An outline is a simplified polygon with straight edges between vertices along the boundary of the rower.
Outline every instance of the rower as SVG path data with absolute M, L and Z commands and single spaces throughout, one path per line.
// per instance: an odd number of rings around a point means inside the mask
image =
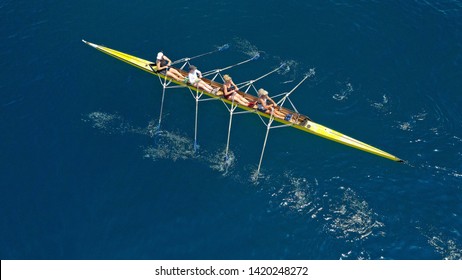
M 251 104 L 246 98 L 239 94 L 239 89 L 236 84 L 232 81 L 232 79 L 229 75 L 225 74 L 223 77 L 224 82 L 225 82 L 223 86 L 223 97 L 227 99 L 237 103 L 241 105 L 250 107 Z
M 196 66 L 190 64 L 189 69 L 188 78 L 188 82 L 192 85 L 198 88 L 198 89 L 205 90 L 206 92 L 215 94 L 218 92 L 219 88 L 214 88 L 203 81 L 202 80 L 202 72 L 198 70 Z
M 156 64 L 155 62 L 156 69 L 153 69 L 153 64 L 149 64 L 149 66 L 152 70 L 153 71 L 172 78 L 178 81 L 182 81 L 185 79 L 178 70 L 175 69 L 170 67 L 172 62 L 171 61 L 168 57 L 164 55 L 162 51 L 159 51 L 156 57 Z
M 277 103 L 268 96 L 268 92 L 262 88 L 260 88 L 257 93 L 258 95 L 257 106 L 257 110 L 270 115 L 273 115 L 278 118 L 287 120 L 288 122 L 291 118 L 291 115 L 286 115 L 280 111 L 280 107 L 278 111 L 277 109 L 278 109 Z

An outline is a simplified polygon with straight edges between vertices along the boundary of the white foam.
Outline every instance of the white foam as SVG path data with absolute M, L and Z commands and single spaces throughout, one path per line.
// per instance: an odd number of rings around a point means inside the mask
M 348 98 L 354 91 L 352 84 L 349 82 L 345 84 L 345 88 L 340 89 L 340 93 L 337 93 L 332 96 L 332 98 L 338 101 L 343 101 L 348 99 Z

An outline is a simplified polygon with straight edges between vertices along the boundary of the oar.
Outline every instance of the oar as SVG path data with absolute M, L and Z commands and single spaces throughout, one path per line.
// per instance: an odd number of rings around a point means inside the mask
M 305 80 L 311 77 L 315 74 L 314 69 L 310 69 L 310 72 L 306 74 L 305 75 L 303 79 L 291 90 L 289 92 L 280 94 L 275 96 L 273 96 L 273 98 L 278 97 L 282 95 L 284 95 L 277 103 L 278 106 L 281 107 L 283 106 L 286 100 L 288 100 L 296 112 L 299 113 L 290 99 L 289 97 Z M 311 121 L 313 121 L 308 117 L 306 118 Z
M 236 84 L 240 87 L 245 87 L 255 83 L 256 82 L 270 75 L 275 72 L 276 72 L 280 69 L 285 66 L 285 63 L 282 63 L 279 67 L 274 69 L 263 75 L 255 79 L 239 83 L 240 84 Z
M 203 74 L 204 77 L 208 76 L 215 73 L 221 72 L 225 70 L 227 70 L 234 67 L 247 63 L 251 61 L 257 60 L 260 56 L 260 54 L 258 53 L 251 58 L 240 62 L 226 67 L 220 69 L 216 69 L 205 72 Z
M 172 63 L 172 65 L 188 61 L 204 56 L 212 54 L 216 52 L 217 52 L 221 51 L 226 50 L 229 48 L 229 44 L 225 44 L 222 46 L 217 47 L 217 49 L 201 54 L 194 56 L 190 58 L 184 58 L 177 60 Z

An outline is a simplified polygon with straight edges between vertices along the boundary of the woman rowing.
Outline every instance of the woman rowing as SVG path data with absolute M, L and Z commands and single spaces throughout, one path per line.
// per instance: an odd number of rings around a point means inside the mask
M 220 88 L 215 88 L 215 89 L 211 86 L 203 81 L 202 80 L 202 74 L 194 65 L 190 65 L 189 68 L 188 78 L 188 82 L 199 89 L 205 90 L 206 92 L 215 94 L 219 89 Z
M 223 77 L 224 82 L 223 90 L 224 92 L 223 97 L 227 99 L 235 102 L 241 105 L 245 106 L 249 106 L 250 102 L 244 97 L 239 94 L 238 92 L 239 88 L 236 85 L 232 80 L 232 79 L 229 75 L 225 74 Z
M 291 116 L 292 115 L 286 115 L 280 111 L 280 107 L 279 106 L 279 110 L 277 110 L 278 108 L 277 103 L 268 96 L 268 92 L 262 88 L 258 90 L 257 110 L 258 110 L 267 114 L 273 115 L 278 118 L 283 119 L 290 120 Z
M 161 52 L 160 51 L 157 55 L 156 64 L 156 72 L 160 73 L 169 77 L 173 78 L 178 81 L 184 81 L 185 77 L 183 77 L 179 71 L 175 69 L 170 67 L 171 63 L 172 63 L 170 59 Z

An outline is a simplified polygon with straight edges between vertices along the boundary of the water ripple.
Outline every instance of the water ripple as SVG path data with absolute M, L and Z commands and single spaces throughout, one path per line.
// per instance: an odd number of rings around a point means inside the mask
M 366 201 L 360 200 L 352 189 L 348 188 L 344 192 L 343 197 L 339 203 L 336 202 L 331 205 L 330 212 L 324 215 L 325 221 L 330 221 L 327 225 L 327 230 L 338 238 L 347 240 L 347 242 L 353 242 L 369 238 L 371 236 L 385 236 L 385 232 L 381 231 L 385 224 L 378 220 L 378 215 L 371 209 Z
M 419 226 L 417 229 L 420 230 L 422 235 L 426 238 L 429 245 L 434 248 L 437 253 L 441 255 L 442 259 L 449 260 L 462 260 L 462 244 L 452 238 L 447 236 L 442 233 L 431 227 L 426 230 Z

